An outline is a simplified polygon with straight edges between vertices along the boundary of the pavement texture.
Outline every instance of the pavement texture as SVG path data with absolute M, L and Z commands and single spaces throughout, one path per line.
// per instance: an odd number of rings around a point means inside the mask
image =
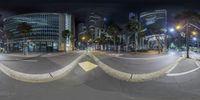
M 200 81 L 199 76 L 200 78 L 200 70 L 184 75 L 180 76 L 165 76 L 156 80 L 149 81 L 141 83 L 134 83 L 123 81 L 118 80 L 107 75 L 101 68 L 97 67 L 89 71 L 85 71 L 77 64 L 75 68 L 70 72 L 70 74 L 63 78 L 52 82 L 44 83 L 39 83 L 35 84 L 18 81 L 11 78 L 0 72 L 0 100 L 59 100 L 199 100 L 200 96 L 200 86 L 199 88 Z M 189 62 L 184 64 L 184 61 L 178 65 L 173 73 L 180 72 L 182 71 L 182 68 L 186 68 L 194 62 L 191 60 L 184 60 Z M 90 57 L 86 55 L 80 62 L 88 61 L 95 64 L 95 61 Z M 157 61 L 158 66 L 161 63 Z M 125 64 L 127 62 L 122 62 Z

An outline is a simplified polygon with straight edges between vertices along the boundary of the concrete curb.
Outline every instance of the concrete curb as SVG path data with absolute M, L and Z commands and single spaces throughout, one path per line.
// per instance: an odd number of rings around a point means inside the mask
M 76 66 L 77 62 L 81 60 L 81 59 L 87 55 L 83 54 L 77 58 L 71 63 L 63 68 L 60 69 L 53 72 L 41 74 L 31 74 L 19 72 L 11 69 L 0 63 L 0 70 L 4 73 L 10 77 L 15 79 L 18 80 L 26 82 L 37 83 L 48 82 L 56 80 L 61 78 L 70 73 L 72 69 Z
M 36 54 L 32 55 L 32 54 L 27 55 L 19 54 L 3 54 L 11 57 L 18 57 L 31 58 L 40 56 L 42 54 Z
M 70 52 L 65 52 L 51 53 L 45 53 L 31 54 L 26 55 L 20 54 L 3 54 L 11 57 L 20 57 L 29 58 L 40 57 L 38 56 L 43 57 L 51 57 L 63 55 L 69 53 L 78 53 L 74 51 L 68 51 Z
M 46 58 L 51 57 L 60 56 L 68 53 L 62 53 L 54 54 L 48 53 L 50 54 L 41 55 L 41 57 L 48 57 Z
M 48 53 L 40 56 L 43 57 L 48 57 L 46 58 L 50 57 L 54 57 L 63 55 L 67 54 L 80 53 L 76 51 L 69 51 L 67 52 L 54 53 Z
M 171 55 L 161 55 L 163 56 L 154 57 L 144 58 L 146 57 L 141 58 L 143 57 L 139 58 L 140 57 L 136 58 L 138 57 L 132 57 L 128 58 L 130 57 L 126 57 L 114 56 L 117 58 L 131 60 L 153 60 L 163 58 Z
M 135 74 L 123 72 L 116 70 L 110 67 L 102 62 L 96 57 L 92 54 L 88 54 L 89 56 L 95 60 L 95 61 L 103 71 L 112 77 L 116 78 L 117 79 L 126 81 L 131 82 L 145 82 L 143 81 L 153 80 L 161 77 L 167 74 L 170 69 L 176 67 L 179 63 L 184 57 L 180 57 L 180 58 L 176 60 L 176 62 L 160 70 L 154 72 L 141 74 Z
M 124 57 L 120 56 L 124 54 L 112 54 L 105 52 L 99 51 L 95 51 L 101 54 L 104 54 L 117 58 L 131 60 L 152 60 L 162 58 L 169 56 L 171 55 L 163 55 L 155 57 L 148 57 L 150 58 L 140 57 L 141 58 L 137 57 Z
M 106 73 L 111 76 L 120 80 L 129 81 L 131 76 L 131 74 L 129 73 L 119 71 L 112 68 L 102 62 L 96 57 L 94 55 L 88 54 L 89 56 L 93 58 L 100 68 Z

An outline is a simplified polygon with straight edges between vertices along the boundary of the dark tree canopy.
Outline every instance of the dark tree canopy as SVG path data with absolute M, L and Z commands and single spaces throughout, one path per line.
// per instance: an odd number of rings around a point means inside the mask
M 69 36 L 70 35 L 70 31 L 69 30 L 65 30 L 63 31 L 62 32 L 62 37 L 66 39 L 68 35 Z
M 129 21 L 127 25 L 127 29 L 131 32 L 136 32 L 141 30 L 142 26 L 141 22 L 140 22 L 136 20 L 132 20 L 130 21 Z
M 79 36 L 81 41 L 84 42 L 88 43 L 86 42 L 92 42 L 91 39 L 92 39 L 92 35 L 90 33 L 86 32 L 84 34 L 80 34 Z M 84 40 L 83 38 L 84 36 Z
M 180 13 L 179 13 L 175 16 L 175 20 L 176 18 L 177 22 L 179 22 L 182 21 L 180 22 L 187 21 L 188 21 L 192 23 L 198 21 L 196 20 L 200 20 L 200 13 L 199 13 L 195 11 L 187 10 L 188 11 L 184 11 Z
M 151 33 L 156 34 L 160 34 L 162 32 L 161 29 L 164 28 L 160 25 L 156 23 L 153 24 L 148 26 L 148 31 L 149 29 Z
M 117 24 L 113 22 L 111 23 L 110 23 L 107 29 L 107 31 L 110 35 L 115 36 L 117 36 L 121 30 L 121 29 L 118 24 Z

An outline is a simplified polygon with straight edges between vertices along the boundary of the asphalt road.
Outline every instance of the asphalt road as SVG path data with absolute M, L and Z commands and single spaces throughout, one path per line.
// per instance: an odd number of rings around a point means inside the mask
M 161 78 L 156 80 L 139 83 L 132 83 L 118 80 L 111 77 L 106 74 L 98 67 L 90 71 L 86 72 L 77 64 L 77 67 L 67 76 L 59 80 L 53 82 L 45 83 L 27 83 L 15 80 L 7 76 L 0 72 L 0 100 L 199 100 L 200 96 L 200 70 L 184 75 L 176 76 L 165 76 Z M 179 73 L 183 71 L 190 70 L 190 68 L 186 68 L 195 63 L 191 60 L 187 60 L 187 62 L 183 62 L 174 69 L 171 73 Z M 90 57 L 86 57 L 79 62 L 87 61 L 91 61 L 89 62 L 95 63 Z M 130 64 L 124 61 L 123 64 Z M 161 62 L 157 62 L 158 66 Z M 192 66 L 191 69 L 196 66 Z M 184 68 L 186 70 L 181 70 Z M 106 55 L 102 55 L 103 57 Z
M 150 55 L 145 56 L 147 57 L 142 57 L 138 59 L 137 58 L 139 57 L 132 59 L 128 59 L 132 57 L 124 57 L 120 58 L 118 57 L 114 57 L 97 53 L 93 54 L 98 57 L 102 62 L 117 70 L 130 73 L 136 74 L 147 73 L 162 69 L 162 68 L 166 67 L 172 63 L 173 63 L 181 56 L 177 55 L 165 55 L 154 57 L 152 57 L 156 59 L 148 59 L 151 57 L 149 57 Z
M 81 53 L 66 53 L 68 54 L 58 55 L 60 56 L 44 57 L 42 56 L 30 58 L 22 57 L 12 57 L 4 55 L 1 55 L 0 58 L 0 63 L 1 63 L 14 70 L 26 73 L 30 73 L 35 74 L 50 72 L 57 70 L 64 67 L 69 64 L 75 59 L 79 56 L 80 56 Z

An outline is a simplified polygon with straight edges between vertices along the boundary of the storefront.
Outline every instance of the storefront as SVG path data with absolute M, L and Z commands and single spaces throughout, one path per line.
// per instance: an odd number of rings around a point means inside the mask
M 20 42 L 16 42 L 10 43 L 8 44 L 7 51 L 12 52 L 22 52 L 24 50 L 28 50 L 28 52 L 57 52 L 58 50 L 58 41 L 29 41 L 26 43 Z

